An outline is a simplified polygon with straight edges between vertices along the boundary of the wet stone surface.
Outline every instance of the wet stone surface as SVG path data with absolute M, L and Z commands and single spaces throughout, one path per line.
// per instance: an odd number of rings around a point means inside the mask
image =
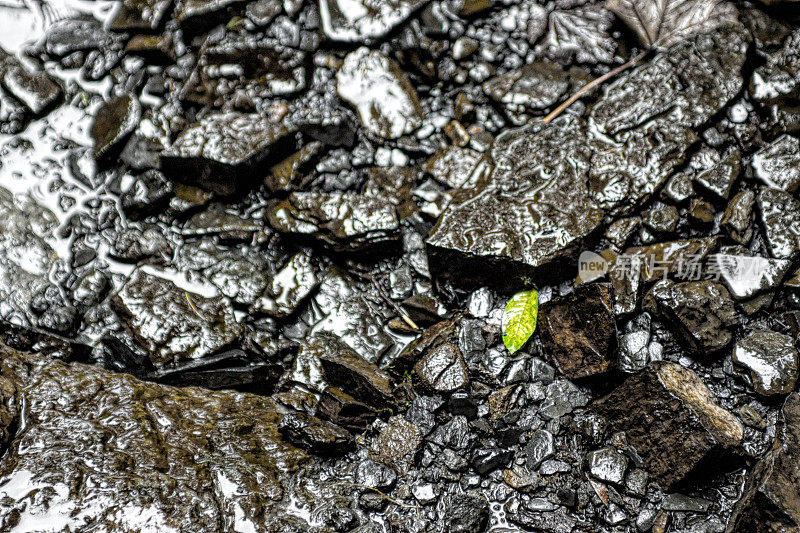
M 800 17 L 786 2 L 708 2 L 710 21 L 670 32 L 676 21 L 641 21 L 666 33 L 647 55 L 624 67 L 653 40 L 612 1 L 478 0 L 132 0 L 43 2 L 0 5 L 0 462 L 0 531 L 115 531 L 396 532 L 695 533 L 796 530 L 800 523 L 796 490 L 797 346 L 800 324 L 797 138 L 800 133 Z M 503 312 L 510 295 L 529 288 L 539 290 L 538 328 L 513 355 L 504 345 Z M 551 121 L 542 121 L 581 86 L 619 70 Z M 591 257 L 593 280 L 576 275 Z

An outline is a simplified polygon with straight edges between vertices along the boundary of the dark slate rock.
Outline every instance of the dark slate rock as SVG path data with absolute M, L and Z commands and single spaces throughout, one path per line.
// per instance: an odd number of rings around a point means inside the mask
M 527 467 L 532 471 L 537 469 L 544 460 L 552 456 L 555 452 L 554 438 L 552 434 L 546 430 L 541 429 L 535 431 L 532 435 L 525 449 L 527 460 Z
M 303 413 L 290 413 L 283 418 L 278 426 L 278 430 L 287 440 L 295 445 L 312 453 L 325 456 L 333 456 L 342 455 L 354 449 L 356 445 L 351 434 L 342 428 L 333 424 Z
M 270 206 L 267 211 L 267 217 L 270 224 L 275 230 L 282 233 L 309 236 L 338 251 L 355 251 L 379 244 L 398 240 L 400 236 L 399 223 L 394 205 L 386 199 L 352 193 L 339 193 L 303 192 L 290 194 L 289 197 Z
M 570 81 L 567 73 L 559 64 L 543 61 L 533 63 L 491 79 L 483 84 L 483 90 L 491 98 L 498 103 L 505 105 L 510 112 L 518 114 L 527 110 L 537 110 L 546 108 L 560 102 L 570 86 Z
M 347 55 L 342 66 L 337 75 L 337 91 L 341 98 L 351 104 L 357 111 L 365 128 L 371 133 L 386 139 L 392 139 L 400 137 L 411 132 L 422 124 L 422 110 L 416 92 L 397 63 L 377 51 L 363 47 Z
M 605 95 L 592 110 L 592 116 L 602 131 L 612 135 L 634 129 L 652 120 L 677 123 L 689 127 L 698 127 L 707 121 L 727 104 L 740 91 L 743 84 L 741 72 L 747 47 L 745 37 L 740 29 L 729 28 L 696 36 L 692 41 L 680 44 L 657 56 L 605 88 Z
M 424 388 L 437 392 L 450 392 L 466 386 L 469 380 L 467 368 L 460 351 L 456 345 L 449 343 L 444 343 L 428 351 L 417 363 L 414 367 L 414 375 Z
M 725 284 L 734 298 L 738 300 L 746 300 L 765 292 L 770 292 L 778 288 L 789 271 L 792 261 L 737 254 L 714 254 L 711 258 L 719 269 L 721 281 Z
M 545 399 L 541 406 L 540 412 L 545 417 L 549 419 L 557 419 L 575 410 L 576 408 L 585 406 L 589 400 L 586 394 L 570 381 L 558 378 L 547 386 L 546 391 Z
M 773 257 L 780 259 L 787 259 L 794 258 L 800 246 L 800 202 L 790 194 L 775 188 L 763 188 L 757 196 L 756 202 L 761 220 L 765 228 L 768 246 Z
M 757 393 L 766 396 L 785 394 L 794 390 L 798 377 L 798 352 L 794 345 L 794 339 L 790 336 L 771 331 L 757 330 L 737 342 L 732 355 L 732 361 L 745 369 L 749 374 L 754 388 Z
M 506 467 L 513 457 L 513 452 L 496 448 L 478 449 L 474 454 L 471 461 L 471 465 L 479 475 L 485 475 L 499 468 Z
M 739 175 L 741 171 L 741 161 L 742 155 L 738 150 L 734 150 L 711 168 L 701 172 L 694 178 L 694 182 L 697 188 L 708 193 L 713 200 L 724 202 L 728 199 Z
M 629 444 L 633 446 L 650 474 L 666 488 L 680 481 L 706 457 L 739 444 L 743 437 L 743 425 L 733 415 L 718 405 L 713 395 L 694 372 L 671 362 L 656 362 L 646 369 L 628 379 L 610 394 L 593 403 L 595 411 L 607 418 L 614 431 L 624 431 Z
M 357 400 L 350 395 L 335 387 L 327 387 L 321 394 L 317 407 L 317 416 L 349 430 L 362 431 L 377 417 L 375 410 L 370 406 Z
M 318 286 L 321 280 L 317 270 L 311 261 L 311 254 L 304 252 L 300 252 L 292 257 L 286 264 L 272 279 L 268 284 L 265 291 L 253 302 L 253 309 L 273 317 L 280 318 L 290 316 L 310 295 Z
M 397 474 L 393 469 L 383 464 L 370 459 L 365 459 L 359 463 L 356 469 L 355 476 L 356 482 L 364 486 L 382 490 L 390 489 L 395 483 L 397 479 Z
M 166 208 L 174 194 L 173 184 L 168 180 L 158 170 L 150 170 L 138 176 L 129 189 L 120 195 L 121 206 L 126 216 L 131 220 L 139 220 L 149 215 L 159 212 Z
M 448 533 L 482 533 L 488 526 L 490 513 L 489 504 L 486 500 L 480 497 L 464 494 L 454 496 L 450 502 L 448 509 L 447 529 Z
M 733 328 L 740 322 L 729 292 L 723 285 L 710 281 L 685 282 L 677 283 L 663 281 L 654 286 L 648 296 L 655 302 L 655 311 L 665 318 L 676 333 L 697 356 L 705 357 L 718 352 L 729 345 L 733 338 Z
M 720 221 L 720 226 L 732 239 L 741 244 L 745 244 L 749 242 L 752 237 L 753 229 L 753 207 L 755 203 L 755 192 L 748 190 L 739 193 L 729 202 Z
M 353 2 L 342 2 L 338 0 L 320 0 L 319 8 L 323 31 L 328 38 L 334 41 L 351 42 L 370 42 L 383 37 L 404 21 L 415 11 L 426 4 L 428 0 L 357 0 Z
M 770 144 L 764 147 L 752 156 L 751 163 L 754 176 L 768 186 L 792 193 L 796 192 L 800 184 L 800 140 L 790 135 L 783 135 Z
M 800 485 L 796 482 L 800 475 L 800 395 L 793 393 L 787 397 L 779 416 L 777 430 L 773 446 L 747 477 L 741 499 L 737 503 L 727 529 L 729 533 L 795 531 L 800 528 Z
M 180 134 L 172 146 L 161 154 L 161 167 L 166 176 L 178 182 L 196 186 L 223 195 L 229 195 L 245 189 L 254 183 L 263 165 L 283 154 L 285 149 L 294 143 L 289 128 L 259 115 L 230 112 L 209 115 Z
M 332 335 L 318 335 L 311 339 L 311 344 L 323 347 L 319 357 L 324 378 L 330 384 L 346 391 L 355 398 L 375 407 L 385 407 L 393 404 L 392 390 L 390 378 L 386 373 L 357 353 L 350 347 Z
M 191 359 L 198 359 L 221 350 L 235 341 L 241 333 L 241 325 L 235 321 L 232 307 L 226 299 L 218 297 L 208 298 L 182 290 L 169 280 L 147 273 L 142 269 L 137 269 L 122 288 L 112 299 L 112 305 L 127 329 L 148 353 L 153 364 L 158 367 Z
M 117 155 L 123 148 L 123 144 L 138 126 L 141 119 L 141 105 L 136 97 L 130 94 L 120 95 L 106 102 L 98 109 L 91 127 L 91 134 L 94 141 L 94 154 L 97 159 L 104 159 Z
M 628 460 L 625 455 L 610 447 L 606 447 L 589 453 L 586 458 L 587 470 L 594 478 L 607 482 L 619 485 L 624 481 L 625 476 L 628 466 Z
M 568 295 L 557 298 L 541 306 L 539 318 L 540 335 L 544 352 L 550 358 L 561 373 L 570 379 L 581 378 L 604 373 L 611 369 L 616 341 L 616 329 L 612 307 L 610 284 L 591 283 L 582 285 Z

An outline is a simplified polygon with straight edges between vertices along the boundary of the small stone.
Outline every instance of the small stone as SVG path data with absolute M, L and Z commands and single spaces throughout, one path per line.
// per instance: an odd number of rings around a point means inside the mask
M 699 173 L 693 180 L 699 189 L 708 192 L 713 199 L 719 201 L 726 202 L 739 175 L 741 170 L 741 154 L 738 150 L 734 150 L 713 167 Z
M 560 372 L 570 379 L 576 379 L 604 373 L 612 368 L 612 356 L 616 338 L 616 330 L 611 300 L 611 289 L 609 284 L 592 283 L 578 287 L 571 294 L 563 296 L 542 305 L 539 312 L 539 322 L 540 334 L 544 351 L 553 361 Z
M 424 484 L 413 487 L 412 492 L 414 496 L 422 505 L 426 505 L 435 502 L 437 498 L 437 494 L 435 488 L 433 484 L 427 483 L 429 484 Z
M 690 198 L 694 196 L 694 191 L 690 177 L 686 173 L 680 172 L 671 177 L 667 182 L 662 193 L 663 196 L 666 201 L 670 200 L 675 203 L 680 204 L 686 201 Z
M 365 459 L 358 464 L 355 474 L 355 479 L 358 484 L 368 487 L 380 490 L 392 489 L 397 479 L 397 475 L 395 471 L 389 467 L 383 464 L 370 459 Z
M 754 176 L 768 186 L 790 193 L 795 193 L 800 185 L 800 140 L 790 135 L 783 135 L 772 143 L 766 146 L 752 156 L 751 164 Z
M 695 281 L 676 283 L 665 281 L 655 285 L 648 295 L 648 299 L 652 299 L 659 314 L 667 319 L 677 335 L 698 355 L 704 357 L 717 352 L 729 345 L 733 338 L 732 328 L 739 322 L 729 291 L 723 285 L 710 281 Z
M 755 193 L 749 190 L 740 192 L 731 200 L 726 208 L 720 221 L 720 227 L 725 230 L 732 239 L 742 244 L 748 243 L 752 237 L 753 227 L 752 221 L 753 207 L 755 203 Z
M 627 333 L 622 336 L 619 342 L 618 366 L 621 371 L 627 373 L 635 373 L 645 368 L 648 362 L 649 352 L 648 348 L 650 339 L 650 331 L 648 329 Z
M 755 391 L 764 396 L 768 396 L 785 394 L 794 390 L 798 376 L 798 352 L 794 345 L 794 338 L 772 331 L 762 331 L 758 330 L 737 342 L 732 357 L 733 362 L 747 370 L 751 378 Z
M 545 430 L 536 430 L 531 437 L 525 449 L 527 460 L 527 467 L 531 470 L 536 470 L 544 460 L 552 456 L 555 452 L 554 439 L 552 434 Z
M 750 405 L 744 405 L 739 408 L 738 412 L 739 416 L 745 425 L 761 431 L 766 430 L 766 422 L 760 414 Z
M 253 302 L 253 309 L 260 312 L 276 318 L 281 318 L 289 316 L 295 312 L 298 307 L 318 286 L 321 281 L 314 266 L 311 261 L 311 255 L 305 252 L 301 252 L 290 258 L 286 265 L 276 274 L 268 284 L 266 290 Z
M 498 103 L 505 105 L 508 110 L 513 113 L 519 113 L 527 111 L 534 111 L 547 108 L 559 102 L 570 87 L 567 71 L 556 63 L 538 61 L 527 65 L 519 69 L 508 72 L 483 83 L 483 91 L 492 99 Z
M 653 363 L 646 369 L 630 377 L 612 392 L 594 403 L 594 411 L 608 419 L 613 431 L 624 431 L 627 441 L 636 451 L 653 479 L 667 489 L 681 480 L 710 454 L 738 446 L 743 437 L 743 426 L 733 415 L 719 406 L 713 395 L 694 372 L 671 362 L 661 361 Z
M 447 533 L 481 533 L 485 531 L 489 522 L 490 512 L 489 503 L 483 498 L 466 494 L 460 494 L 453 497 L 448 508 L 447 529 Z
M 94 140 L 94 156 L 99 159 L 110 157 L 122 149 L 124 141 L 131 135 L 138 125 L 141 118 L 141 104 L 134 96 L 127 94 L 113 98 L 101 106 L 96 113 L 91 129 L 91 134 Z
M 370 42 L 381 38 L 404 21 L 415 11 L 426 4 L 428 0 L 357 0 L 353 1 L 337 0 L 319 0 L 319 11 L 323 29 L 325 36 L 334 41 L 349 42 Z
M 474 453 L 471 461 L 471 465 L 479 475 L 484 476 L 497 469 L 507 466 L 513 457 L 513 452 L 494 448 L 480 449 Z
M 775 188 L 762 188 L 757 197 L 757 203 L 762 222 L 766 230 L 767 241 L 772 257 L 780 259 L 792 259 L 800 248 L 800 202 L 790 194 Z
M 442 344 L 426 353 L 414 367 L 414 374 L 426 388 L 439 392 L 451 392 L 465 386 L 469 380 L 466 366 L 458 348 L 452 344 Z
M 172 4 L 169 0 L 125 0 L 120 3 L 119 9 L 109 28 L 113 31 L 122 31 L 155 30 L 160 27 Z
M 667 494 L 662 501 L 662 509 L 669 511 L 680 511 L 702 513 L 707 513 L 712 503 L 711 501 L 703 498 L 695 498 L 677 493 L 673 493 L 671 494 Z
M 572 412 L 575 408 L 585 406 L 588 402 L 588 398 L 581 390 L 568 380 L 562 379 L 557 379 L 546 387 L 546 399 L 542 404 L 540 412 L 544 416 L 549 419 L 556 419 Z
M 375 197 L 346 192 L 323 193 L 319 192 L 300 192 L 291 194 L 285 199 L 274 203 L 267 208 L 267 218 L 271 226 L 281 233 L 311 237 L 337 251 L 355 251 L 379 244 L 398 240 L 400 236 L 398 217 L 394 206 L 387 200 Z
M 677 209 L 673 206 L 658 203 L 649 209 L 642 214 L 642 223 L 657 234 L 665 234 L 672 233 L 675 229 L 679 220 L 679 215 Z
M 284 154 L 287 147 L 293 145 L 292 131 L 281 123 L 275 122 L 258 114 L 244 114 L 236 112 L 208 114 L 197 124 L 190 127 L 181 133 L 170 147 L 161 154 L 161 169 L 169 178 L 222 195 L 231 195 L 253 185 L 262 175 L 264 165 Z
M 326 381 L 330 384 L 346 391 L 354 397 L 370 405 L 375 405 L 381 407 L 388 406 L 394 403 L 390 378 L 385 372 L 372 363 L 368 361 L 343 342 L 329 334 L 319 334 L 312 339 L 312 345 L 321 346 L 319 358 L 323 375 Z
M 415 457 L 421 441 L 421 435 L 418 427 L 399 416 L 392 416 L 373 442 L 369 452 L 371 458 L 395 469 L 400 475 L 404 475 L 414 465 Z
M 701 226 L 707 226 L 714 223 L 715 212 L 713 207 L 710 203 L 696 199 L 692 199 L 689 208 L 689 216 L 696 225 Z
M 726 254 L 716 254 L 710 257 L 719 269 L 721 279 L 729 289 L 732 296 L 738 300 L 748 300 L 759 294 L 777 289 L 787 274 L 791 265 L 791 261 L 753 256 Z
M 403 72 L 397 64 L 379 52 L 363 47 L 347 55 L 341 68 L 337 75 L 337 90 L 341 98 L 355 107 L 359 114 L 363 125 L 370 133 L 386 139 L 395 139 L 411 132 L 421 125 L 423 117 L 422 110 L 416 93 Z
M 611 483 L 619 485 L 624 480 L 628 465 L 628 461 L 626 457 L 614 449 L 608 447 L 590 452 L 587 457 L 588 471 L 594 478 Z
M 555 377 L 555 369 L 544 361 L 536 357 L 532 357 L 530 365 L 531 373 L 531 380 L 535 382 L 540 382 L 544 385 L 548 385 L 554 381 Z
M 231 304 L 223 297 L 209 298 L 183 290 L 168 280 L 146 272 L 140 268 L 134 272 L 119 292 L 111 298 L 112 306 L 127 329 L 142 347 L 148 351 L 152 363 L 158 367 L 193 359 L 200 359 L 223 349 L 238 338 L 243 327 L 236 322 Z
M 349 430 L 362 431 L 376 418 L 376 411 L 368 405 L 359 401 L 335 387 L 326 387 L 320 397 L 317 407 L 317 416 Z

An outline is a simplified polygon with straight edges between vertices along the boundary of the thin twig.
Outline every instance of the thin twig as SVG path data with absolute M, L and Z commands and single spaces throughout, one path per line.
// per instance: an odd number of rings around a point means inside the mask
M 196 307 L 192 300 L 188 291 L 184 291 L 186 299 L 189 304 L 190 307 L 200 319 L 204 321 L 209 322 L 199 311 Z
M 420 508 L 418 505 L 414 505 L 403 503 L 392 498 L 376 488 L 361 484 L 355 483 L 351 483 L 340 482 L 331 484 L 331 486 L 349 486 L 354 487 L 361 488 L 374 491 L 387 500 L 401 507 L 406 508 L 412 508 L 416 510 L 418 519 L 420 516 Z
M 357 275 L 357 276 L 370 281 L 376 289 L 383 300 L 395 310 L 406 323 L 416 332 L 421 332 L 422 330 L 408 315 L 405 311 L 392 300 L 388 296 L 372 275 L 359 273 L 353 270 L 353 274 Z
M 579 90 L 563 103 L 540 121 L 547 124 L 560 115 L 565 110 L 570 107 L 573 103 L 585 94 L 604 82 L 633 66 L 643 59 L 650 50 L 645 50 L 626 63 L 617 67 L 614 69 L 590 82 Z

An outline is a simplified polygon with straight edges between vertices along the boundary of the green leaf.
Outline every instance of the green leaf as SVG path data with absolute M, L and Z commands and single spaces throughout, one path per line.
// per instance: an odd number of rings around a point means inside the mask
M 513 354 L 523 347 L 535 330 L 537 322 L 538 310 L 538 291 L 530 290 L 517 293 L 508 302 L 502 315 L 501 326 L 503 341 L 509 352 Z

